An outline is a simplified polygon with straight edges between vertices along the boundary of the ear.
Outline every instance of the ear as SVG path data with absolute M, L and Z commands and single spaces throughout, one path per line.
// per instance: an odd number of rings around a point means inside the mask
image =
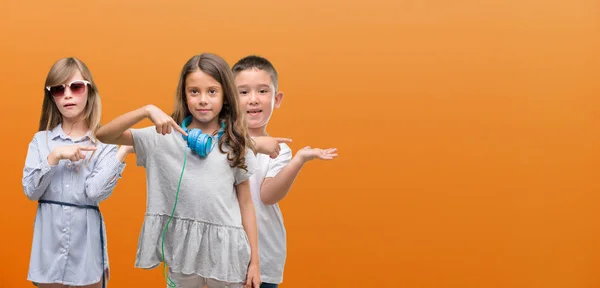
M 284 96 L 283 92 L 279 91 L 278 91 L 275 96 L 275 101 L 274 106 L 275 108 L 279 108 L 283 100 Z

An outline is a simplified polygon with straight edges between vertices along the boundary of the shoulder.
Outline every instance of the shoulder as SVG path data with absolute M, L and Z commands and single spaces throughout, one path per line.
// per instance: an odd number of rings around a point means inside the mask
M 156 126 L 152 125 L 154 126 L 150 126 L 138 128 L 130 128 L 129 131 L 133 134 L 145 134 L 143 135 L 154 133 L 154 134 L 158 134 L 156 131 Z
M 291 154 L 291 148 L 285 143 L 281 143 L 279 144 L 280 148 L 280 154 L 284 152 L 290 152 Z
M 257 158 L 253 150 L 248 147 L 246 147 L 246 153 L 244 157 L 245 157 L 246 162 L 251 162 L 249 163 L 253 165 L 256 163 L 257 159 Z
M 48 143 L 52 142 L 51 132 L 50 131 L 42 130 L 44 131 L 39 131 L 33 134 L 33 137 L 30 138 L 30 145 L 39 145 L 43 143 Z
M 43 131 L 39 131 L 35 133 L 34 134 L 32 138 L 32 139 L 36 140 L 45 139 L 46 137 L 50 138 L 50 131 L 44 130 Z
M 292 151 L 290 147 L 286 144 L 284 143 L 280 143 L 280 151 L 276 158 L 271 160 L 273 160 L 273 162 L 284 162 L 289 161 L 292 157 Z
M 130 128 L 129 131 L 131 133 L 134 143 L 136 147 L 140 145 L 147 145 L 154 144 L 160 136 L 164 136 L 156 131 L 156 126 L 146 126 L 148 127 L 136 128 Z

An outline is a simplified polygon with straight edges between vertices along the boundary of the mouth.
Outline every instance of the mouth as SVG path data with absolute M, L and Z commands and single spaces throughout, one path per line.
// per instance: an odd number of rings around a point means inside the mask
M 206 113 L 211 111 L 211 109 L 196 109 L 197 112 L 202 113 Z
M 70 103 L 66 104 L 62 107 L 67 108 L 71 108 L 76 106 L 76 104 Z
M 260 109 L 252 109 L 250 110 L 245 111 L 248 112 L 246 113 L 252 116 L 257 115 L 263 111 Z

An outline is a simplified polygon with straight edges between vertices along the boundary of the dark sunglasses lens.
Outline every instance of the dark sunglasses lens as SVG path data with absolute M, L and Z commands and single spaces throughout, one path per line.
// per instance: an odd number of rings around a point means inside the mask
M 55 86 L 50 88 L 50 94 L 55 97 L 63 96 L 65 91 L 65 88 L 62 86 Z
M 70 89 L 73 94 L 80 94 L 84 92 L 85 90 L 86 84 L 82 82 L 76 82 L 71 84 Z

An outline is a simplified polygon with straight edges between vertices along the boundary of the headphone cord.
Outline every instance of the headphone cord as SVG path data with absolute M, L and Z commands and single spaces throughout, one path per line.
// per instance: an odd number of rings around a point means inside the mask
M 174 288 L 177 286 L 176 285 L 172 279 L 168 276 L 167 270 L 167 266 L 165 261 L 164 250 L 164 241 L 168 226 L 172 219 L 177 205 L 178 197 L 182 178 L 186 164 L 187 158 L 187 152 L 185 147 L 184 149 L 184 161 L 176 193 L 174 206 L 171 214 L 164 229 L 162 237 L 162 243 L 161 247 L 162 251 L 162 256 L 164 276 L 167 280 L 167 285 L 170 287 Z

